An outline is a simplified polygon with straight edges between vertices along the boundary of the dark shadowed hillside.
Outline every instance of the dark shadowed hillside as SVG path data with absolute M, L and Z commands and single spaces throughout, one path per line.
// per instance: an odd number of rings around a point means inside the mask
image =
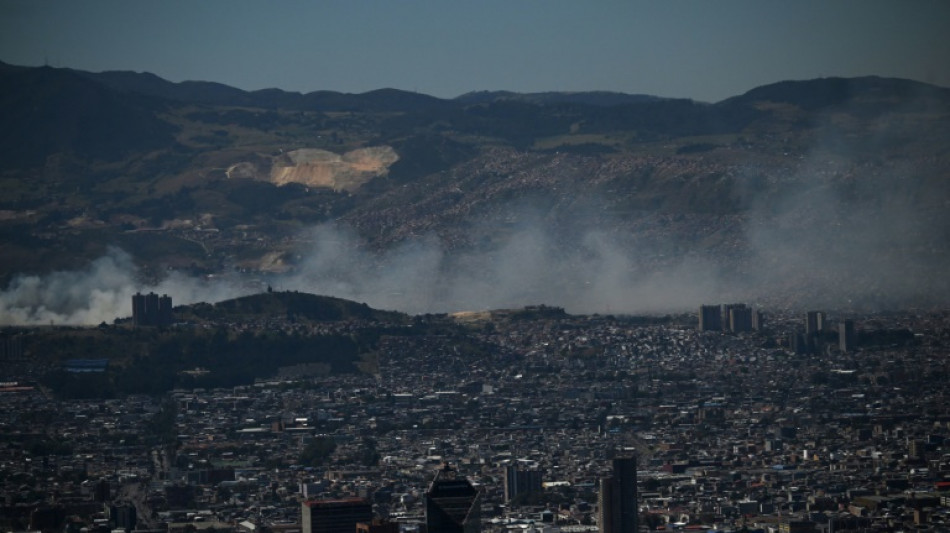
M 344 321 L 401 322 L 406 320 L 407 316 L 400 313 L 376 310 L 366 305 L 342 299 L 299 292 L 275 292 L 267 292 L 216 302 L 211 309 L 201 304 L 193 309 L 182 310 L 186 316 L 192 313 L 206 320 L 246 320 L 257 319 L 264 320 L 274 317 L 291 317 L 296 320 L 317 321 Z
M 450 100 L 388 88 L 355 95 L 322 90 L 303 94 L 272 89 L 249 92 L 207 82 L 172 83 L 146 73 L 95 73 L 4 65 L 0 70 L 2 116 L 0 226 L 1 321 L 73 320 L 49 300 L 53 271 L 81 277 L 97 272 L 93 262 L 118 250 L 131 255 L 121 278 L 127 288 L 220 279 L 219 295 L 237 296 L 244 287 L 264 284 L 346 297 L 391 310 L 437 311 L 547 303 L 573 311 L 681 309 L 702 300 L 761 299 L 780 305 L 918 305 L 950 297 L 944 271 L 950 267 L 950 150 L 950 90 L 905 80 L 873 77 L 783 81 L 716 103 L 612 93 L 472 93 Z
M 131 154 L 171 148 L 177 128 L 160 117 L 165 105 L 162 101 L 137 94 L 122 94 L 70 72 L 49 68 L 23 68 L 7 67 L 0 70 L 0 102 L 5 124 L 0 135 L 0 157 L 5 168 L 23 168 L 42 164 L 47 157 L 59 154 L 65 154 L 100 160 L 115 161 Z

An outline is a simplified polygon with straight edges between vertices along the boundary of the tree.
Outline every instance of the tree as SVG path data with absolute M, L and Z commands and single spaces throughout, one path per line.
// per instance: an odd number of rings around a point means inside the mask
M 306 466 L 317 467 L 323 465 L 336 449 L 336 442 L 332 437 L 326 436 L 320 436 L 314 438 L 306 445 L 299 458 L 299 463 Z

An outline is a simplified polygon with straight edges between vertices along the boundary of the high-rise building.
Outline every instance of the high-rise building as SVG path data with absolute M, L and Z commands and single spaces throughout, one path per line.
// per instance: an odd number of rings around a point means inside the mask
M 726 307 L 726 318 L 728 322 L 728 328 L 732 333 L 747 332 L 752 331 L 753 327 L 753 318 L 752 309 L 744 304 L 731 304 Z
M 159 314 L 159 297 L 155 292 L 151 292 L 145 296 L 145 324 L 152 326 L 157 325 L 157 318 Z
M 301 525 L 303 533 L 356 533 L 357 523 L 370 523 L 373 518 L 372 504 L 364 498 L 352 497 L 351 498 L 329 499 L 320 499 L 305 501 L 301 504 Z
M 479 491 L 463 476 L 459 476 L 457 471 L 446 464 L 436 475 L 425 495 L 425 514 L 427 533 L 479 533 L 481 528 L 480 517 L 480 510 L 481 500 Z
M 113 526 L 113 531 L 118 530 L 131 531 L 135 529 L 137 522 L 136 508 L 131 503 L 112 505 L 108 507 L 108 517 Z
M 509 502 L 520 494 L 525 494 L 535 492 L 540 492 L 542 489 L 542 474 L 540 470 L 523 470 L 519 469 L 515 466 L 508 466 L 506 469 L 506 474 L 504 482 L 504 493 L 505 501 Z
M 819 333 L 824 327 L 824 313 L 820 311 L 810 311 L 806 313 L 805 326 L 805 333 L 806 337 L 810 337 Z
M 136 326 L 146 325 L 145 296 L 138 292 L 132 296 L 133 324 Z
M 808 353 L 808 347 L 804 335 L 800 332 L 791 332 L 788 337 L 788 344 L 791 351 L 797 355 L 800 355 Z
M 839 349 L 843 352 L 848 352 L 854 350 L 856 339 L 854 323 L 852 320 L 844 320 L 838 324 L 838 331 Z
M 172 298 L 166 294 L 159 297 L 158 302 L 156 325 L 161 326 L 167 326 L 171 325 L 173 321 L 172 306 Z
M 612 476 L 601 478 L 600 483 L 598 518 L 600 533 L 637 533 L 638 529 L 637 465 L 637 457 L 613 459 L 613 471 Z
M 171 325 L 173 321 L 172 306 L 172 300 L 170 296 L 166 295 L 159 296 L 153 292 L 148 293 L 150 294 L 144 295 L 137 293 L 132 296 L 133 322 L 134 326 L 166 326 Z
M 699 331 L 722 331 L 723 327 L 722 316 L 720 305 L 701 305 L 699 312 Z

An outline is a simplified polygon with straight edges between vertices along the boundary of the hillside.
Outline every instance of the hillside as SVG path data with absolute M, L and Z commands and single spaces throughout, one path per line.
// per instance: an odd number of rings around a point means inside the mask
M 878 77 L 783 81 L 716 103 L 612 93 L 471 93 L 449 101 L 390 88 L 357 95 L 327 92 L 244 91 L 208 82 L 172 83 L 146 73 L 97 73 L 0 65 L 0 112 L 7 122 L 0 140 L 0 255 L 0 282 L 6 287 L 0 308 L 39 304 L 23 275 L 77 270 L 116 247 L 132 255 L 138 284 L 155 284 L 173 273 L 188 277 L 245 278 L 358 299 L 382 307 L 412 311 L 446 311 L 545 303 L 577 311 L 693 307 L 697 299 L 744 298 L 784 305 L 904 305 L 946 300 L 950 287 L 942 273 L 950 264 L 950 148 L 950 90 L 909 81 Z
M 296 322 L 306 321 L 323 322 L 357 321 L 402 323 L 407 322 L 408 317 L 401 313 L 377 310 L 370 307 L 364 303 L 358 303 L 343 299 L 293 291 L 270 291 L 262 293 L 224 300 L 211 305 L 204 303 L 178 307 L 175 315 L 183 319 L 193 317 L 200 322 L 209 321 L 246 321 L 280 319 L 291 319 Z
M 169 327 L 134 327 L 130 320 L 119 320 L 113 325 L 102 324 L 95 328 L 25 328 L 17 331 L 27 340 L 30 362 L 44 369 L 42 381 L 58 395 L 69 397 L 111 397 L 132 394 L 160 394 L 176 387 L 228 387 L 251 384 L 256 380 L 288 375 L 320 376 L 361 372 L 372 359 L 380 336 L 385 333 L 400 334 L 411 320 L 404 314 L 377 310 L 356 302 L 299 292 L 265 292 L 210 304 L 203 302 L 174 308 L 175 324 Z M 69 372 L 68 362 L 78 360 L 98 360 L 103 371 L 82 373 Z

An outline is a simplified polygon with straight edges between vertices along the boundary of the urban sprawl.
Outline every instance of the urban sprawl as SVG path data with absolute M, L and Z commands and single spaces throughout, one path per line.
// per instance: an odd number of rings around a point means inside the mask
M 163 397 L 135 396 L 106 400 L 60 400 L 29 378 L 24 334 L 7 332 L 3 338 L 4 382 L 0 388 L 0 530 L 74 533 L 124 531 L 244 533 L 457 532 L 629 533 L 660 530 L 799 532 L 888 531 L 950 531 L 950 312 L 928 310 L 861 315 L 761 312 L 742 305 L 715 305 L 681 319 L 567 315 L 542 308 L 534 319 L 517 319 L 501 311 L 470 318 L 470 333 L 462 340 L 444 334 L 382 337 L 375 370 L 331 376 L 302 365 L 248 385 L 224 389 L 175 390 Z M 235 329 L 299 327 L 276 319 L 265 324 L 226 324 Z M 326 331 L 346 331 L 353 323 L 323 325 Z M 477 343 L 486 350 L 468 350 L 465 343 Z

